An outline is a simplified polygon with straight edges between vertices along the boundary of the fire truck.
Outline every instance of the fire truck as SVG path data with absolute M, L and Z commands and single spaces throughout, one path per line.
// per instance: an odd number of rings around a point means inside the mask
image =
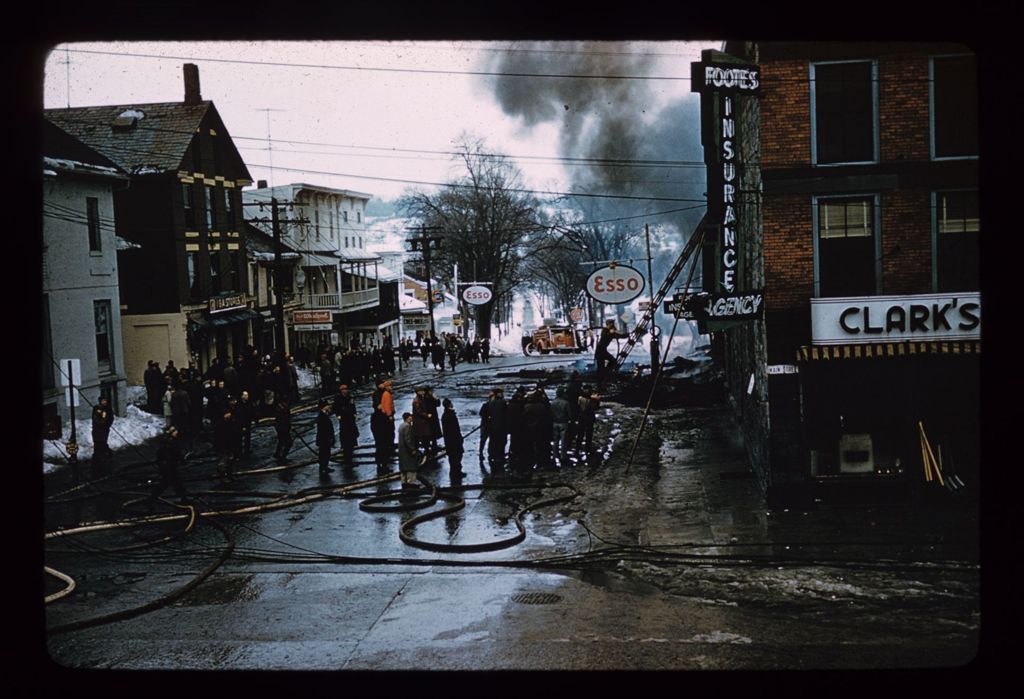
M 568 325 L 541 325 L 530 335 L 523 337 L 523 351 L 525 355 L 530 355 L 536 352 L 545 355 L 552 352 L 559 353 L 583 353 L 592 343 L 592 338 L 590 330 L 578 328 Z

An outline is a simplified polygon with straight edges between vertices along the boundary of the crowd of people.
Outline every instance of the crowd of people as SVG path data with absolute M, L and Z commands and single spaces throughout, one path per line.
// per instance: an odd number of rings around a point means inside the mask
M 529 391 L 520 386 L 507 401 L 502 388 L 492 390 L 480 408 L 480 465 L 486 459 L 491 468 L 503 468 L 507 464 L 513 476 L 526 476 L 535 469 L 543 470 L 568 467 L 574 458 L 587 457 L 593 453 L 593 433 L 601 398 L 593 387 L 583 384 L 579 371 L 573 371 L 566 386 L 558 387 L 552 400 L 542 387 Z
M 438 398 L 429 385 L 416 386 L 409 411 L 397 416 L 392 377 L 419 355 L 425 368 L 428 358 L 442 371 L 447 357 L 453 369 L 461 358 L 468 362 L 489 362 L 488 340 L 464 341 L 456 335 L 444 333 L 440 338 L 404 340 L 395 349 L 388 343 L 368 348 L 317 347 L 320 394 L 316 426 L 315 448 L 321 476 L 331 472 L 331 455 L 340 444 L 341 463 L 347 468 L 354 466 L 359 437 L 358 410 L 350 387 L 370 382 L 375 388 L 370 398 L 370 430 L 374 445 L 374 462 L 381 468 L 389 466 L 397 451 L 404 489 L 417 487 L 417 472 L 424 466 L 437 465 L 442 456 L 447 460 L 453 480 L 463 477 L 464 434 L 452 400 Z M 292 355 L 262 355 L 251 347 L 233 359 L 218 358 L 202 373 L 191 365 L 180 369 L 170 360 L 162 370 L 157 361 L 150 361 L 142 379 L 146 389 L 146 410 L 165 417 L 166 429 L 158 453 L 160 479 L 152 493 L 154 500 L 170 486 L 180 497 L 187 497 L 176 468 L 204 430 L 211 434 L 219 480 L 232 482 L 238 462 L 250 454 L 253 425 L 261 418 L 272 417 L 277 437 L 274 457 L 277 464 L 286 464 L 293 444 L 292 409 L 299 399 L 297 361 Z M 507 401 L 502 388 L 494 388 L 479 409 L 480 462 L 498 470 L 507 467 L 513 476 L 526 476 L 535 469 L 558 469 L 593 451 L 593 432 L 600 401 L 596 388 L 582 383 L 579 371 L 573 371 L 566 386 L 557 387 L 553 400 L 543 388 L 517 388 Z M 110 459 L 106 441 L 114 416 L 104 397 L 92 412 L 96 459 Z

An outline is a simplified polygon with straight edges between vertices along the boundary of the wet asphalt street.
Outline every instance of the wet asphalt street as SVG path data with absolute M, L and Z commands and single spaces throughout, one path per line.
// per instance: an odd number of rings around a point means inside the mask
M 172 497 L 154 508 L 138 502 L 154 467 L 144 462 L 151 449 L 120 455 L 111 472 L 95 473 L 84 464 L 84 484 L 73 485 L 65 469 L 45 478 L 46 566 L 73 580 L 75 589 L 45 606 L 46 646 L 54 677 L 97 680 L 116 676 L 79 670 L 445 671 L 450 670 L 837 670 L 959 668 L 976 658 L 982 631 L 978 499 L 954 498 L 911 484 L 905 497 L 888 502 L 850 503 L 824 498 L 807 510 L 768 509 L 747 466 L 728 408 L 719 399 L 655 410 L 630 460 L 643 406 L 605 402 L 595 439 L 601 453 L 521 482 L 477 460 L 478 431 L 467 437 L 463 479 L 452 482 L 445 463 L 420 474 L 439 494 L 423 508 L 388 511 L 398 500 L 367 501 L 398 488 L 396 469 L 376 470 L 370 449 L 357 467 L 318 477 L 314 454 L 296 439 L 289 467 L 273 465 L 274 428 L 261 425 L 239 480 L 222 486 L 213 478 L 214 464 L 201 441 L 182 473 L 197 499 L 196 516 Z M 410 410 L 413 384 L 431 383 L 439 398 L 453 398 L 465 434 L 477 425 L 476 411 L 489 388 L 554 380 L 515 372 L 565 366 L 571 359 L 507 357 L 440 375 L 415 363 L 396 377 L 396 410 Z M 368 387 L 354 391 L 361 416 L 361 446 L 370 444 Z M 44 593 L 59 594 L 69 583 L 47 573 Z M 480 552 L 431 551 L 434 544 L 491 548 Z M 309 410 L 294 417 L 299 434 L 312 424 Z M 450 511 L 420 524 L 410 519 L 446 508 Z

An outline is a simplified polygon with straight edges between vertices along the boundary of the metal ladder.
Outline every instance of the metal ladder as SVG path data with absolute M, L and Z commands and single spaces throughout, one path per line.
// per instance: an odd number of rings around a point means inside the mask
M 705 223 L 706 217 L 702 217 L 690 238 L 670 270 L 654 298 L 635 327 L 630 333 L 624 345 L 620 347 L 613 366 L 609 368 L 608 376 L 618 369 L 629 355 L 652 322 L 656 309 L 660 307 L 665 297 L 688 260 L 699 247 L 705 237 Z

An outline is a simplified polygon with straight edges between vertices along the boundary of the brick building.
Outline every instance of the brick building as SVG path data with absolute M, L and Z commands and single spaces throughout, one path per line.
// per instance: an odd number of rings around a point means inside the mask
M 979 469 L 979 369 L 981 342 L 978 178 L 978 96 L 974 54 L 961 45 L 909 43 L 728 42 L 723 52 L 706 51 L 696 68 L 735 65 L 701 88 L 705 157 L 709 170 L 709 217 L 719 234 L 705 241 L 705 291 L 719 293 L 732 280 L 735 293 L 763 289 L 764 317 L 744 322 L 710 323 L 715 351 L 727 368 L 730 399 L 738 413 L 751 462 L 769 502 L 804 502 L 821 494 L 905 492 L 908 484 L 923 480 L 921 426 L 934 453 L 942 449 L 943 468 L 976 489 Z M 749 76 L 746 91 L 721 76 Z

